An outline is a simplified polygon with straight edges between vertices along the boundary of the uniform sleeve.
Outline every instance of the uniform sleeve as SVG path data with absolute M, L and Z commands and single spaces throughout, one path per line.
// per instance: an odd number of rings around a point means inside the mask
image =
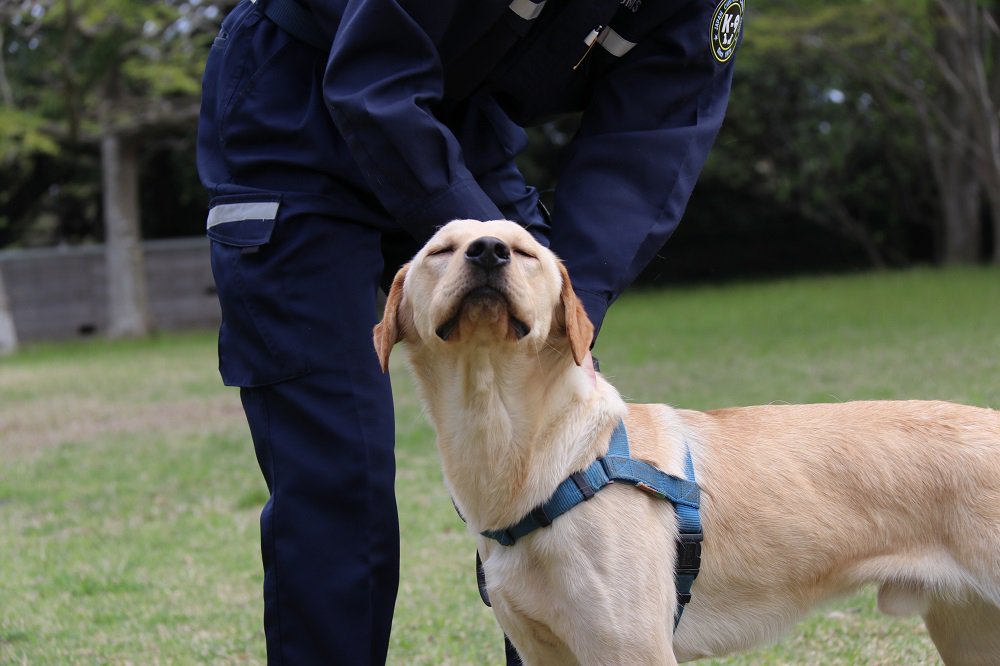
M 721 63 L 712 55 L 710 25 L 715 2 L 693 2 L 646 37 L 596 84 L 577 135 L 563 151 L 556 195 L 551 247 L 565 261 L 576 290 L 595 325 L 595 340 L 608 307 L 647 265 L 677 227 L 723 119 L 728 100 L 732 74 L 732 62 Z
M 528 144 L 528 138 L 524 129 L 512 121 L 489 92 L 479 92 L 455 107 L 453 111 L 444 121 L 461 145 L 466 165 L 474 175 L 479 185 L 501 211 L 503 218 L 517 222 L 526 228 L 541 243 L 548 245 L 549 227 L 547 218 L 539 204 L 539 197 L 535 188 L 528 186 L 514 159 Z
M 436 46 L 462 0 L 348 0 L 337 29 L 324 78 L 324 95 L 331 115 L 373 192 L 393 217 L 418 238 L 429 236 L 435 228 L 454 218 L 495 219 L 502 217 L 501 211 L 482 188 L 463 160 L 461 145 L 450 130 L 435 117 L 433 108 L 443 97 L 442 65 Z

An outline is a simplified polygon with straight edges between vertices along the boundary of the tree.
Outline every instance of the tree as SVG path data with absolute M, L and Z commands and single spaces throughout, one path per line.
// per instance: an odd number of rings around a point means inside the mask
M 100 150 L 111 335 L 142 335 L 149 329 L 149 317 L 139 239 L 139 145 L 168 127 L 192 126 L 197 115 L 202 63 L 221 11 L 217 5 L 191 0 L 168 0 L 152 3 L 135 0 L 22 0 L 14 9 L 12 23 L 17 31 L 18 57 L 12 63 L 7 85 L 22 120 L 20 129 L 6 134 L 26 136 L 27 120 L 44 123 L 44 134 L 64 149 L 83 144 Z
M 879 3 L 847 2 L 819 11 L 809 3 L 796 3 L 799 19 L 797 44 L 821 53 L 866 87 L 873 99 L 888 111 L 911 121 L 899 126 L 923 137 L 925 159 L 935 183 L 941 212 L 938 259 L 945 263 L 967 263 L 979 260 L 982 255 L 982 195 L 986 195 L 993 227 L 993 261 L 1000 264 L 1000 68 L 997 63 L 1000 35 L 996 21 L 1000 6 L 996 0 L 884 0 Z M 907 107 L 902 108 L 892 95 L 901 96 Z M 797 11 L 782 2 L 784 10 Z
M 927 157 L 941 197 L 942 218 L 940 259 L 946 263 L 966 263 L 978 261 L 982 255 L 982 201 L 985 193 L 995 230 L 1000 228 L 1000 136 L 997 123 L 1000 110 L 1000 88 L 996 70 L 997 26 L 988 4 L 977 0 L 928 0 L 915 4 L 892 0 L 883 11 L 885 23 L 893 28 L 887 49 L 896 56 L 877 75 L 888 87 L 902 93 L 915 110 L 925 140 Z M 994 261 L 1000 262 L 1000 238 L 994 234 Z
M 747 32 L 737 58 L 733 90 L 723 133 L 707 164 L 700 188 L 723 182 L 726 190 L 739 192 L 733 210 L 740 210 L 750 201 L 769 201 L 772 212 L 785 218 L 784 224 L 807 224 L 835 234 L 855 245 L 872 266 L 898 265 L 910 262 L 911 250 L 927 232 L 921 227 L 934 217 L 936 203 L 925 194 L 934 187 L 924 168 L 914 168 L 922 159 L 922 145 L 913 140 L 916 132 L 899 129 L 915 127 L 915 118 L 905 99 L 896 91 L 873 90 L 873 82 L 844 64 L 844 53 L 851 52 L 852 58 L 882 59 L 878 25 L 864 19 L 865 2 L 860 17 L 853 7 L 805 0 L 794 4 L 781 0 L 761 1 L 748 9 Z
M 972 157 L 976 181 L 988 199 L 993 229 L 993 261 L 1000 265 L 1000 64 L 996 61 L 1000 46 L 1000 30 L 996 21 L 1000 13 L 1000 2 L 976 0 L 934 0 L 929 10 L 934 24 L 934 42 L 926 52 L 938 71 L 957 113 L 948 114 L 948 107 L 932 107 L 929 112 L 933 119 L 928 125 L 936 121 L 952 143 L 960 146 L 964 152 Z

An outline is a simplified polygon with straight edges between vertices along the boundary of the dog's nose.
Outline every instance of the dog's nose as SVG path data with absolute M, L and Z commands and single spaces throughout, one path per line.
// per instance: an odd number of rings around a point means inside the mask
M 511 252 L 509 246 L 503 241 L 494 237 L 481 237 L 470 244 L 466 250 L 465 257 L 467 261 L 488 271 L 496 269 L 510 263 Z

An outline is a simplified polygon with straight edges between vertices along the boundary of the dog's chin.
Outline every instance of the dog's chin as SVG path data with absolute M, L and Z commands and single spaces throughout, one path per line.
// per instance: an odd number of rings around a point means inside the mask
M 494 331 L 499 334 L 519 341 L 530 333 L 531 327 L 521 319 L 514 315 L 508 299 L 503 293 L 490 286 L 480 286 L 472 289 L 460 298 L 453 312 L 444 318 L 443 322 L 434 330 L 438 338 L 446 342 L 452 342 L 460 337 L 459 332 L 466 329 Z

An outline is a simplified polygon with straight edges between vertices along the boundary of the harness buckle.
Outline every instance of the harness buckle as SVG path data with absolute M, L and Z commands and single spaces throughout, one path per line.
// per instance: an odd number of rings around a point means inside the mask
M 536 520 L 541 527 L 547 527 L 551 525 L 552 521 L 546 513 L 543 506 L 539 506 L 531 512 L 532 517 Z
M 677 555 L 675 569 L 678 575 L 689 575 L 696 576 L 700 570 L 701 562 L 701 546 L 703 539 L 703 533 L 700 532 L 696 533 L 682 533 L 678 535 L 677 544 Z
M 598 458 L 598 461 L 605 474 L 608 478 L 608 483 L 611 484 L 615 483 L 615 470 L 612 462 L 608 460 L 608 455 Z
M 636 484 L 636 488 L 658 500 L 663 500 L 667 499 L 666 495 L 659 490 L 644 482 L 641 481 Z
M 569 476 L 583 496 L 584 501 L 591 499 L 595 494 L 595 490 L 591 485 L 582 472 L 576 472 Z

